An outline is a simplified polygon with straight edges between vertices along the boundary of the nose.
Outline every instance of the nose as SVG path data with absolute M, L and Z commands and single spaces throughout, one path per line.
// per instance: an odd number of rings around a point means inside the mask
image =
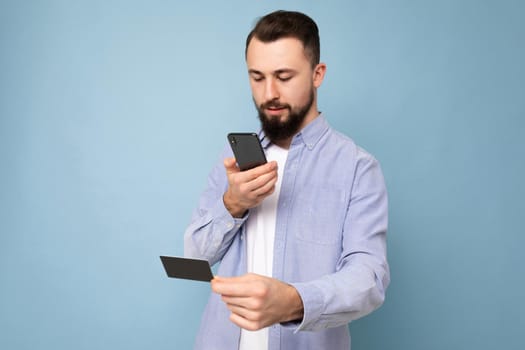
M 268 79 L 266 80 L 265 93 L 265 100 L 267 101 L 271 101 L 279 98 L 280 97 L 275 79 Z

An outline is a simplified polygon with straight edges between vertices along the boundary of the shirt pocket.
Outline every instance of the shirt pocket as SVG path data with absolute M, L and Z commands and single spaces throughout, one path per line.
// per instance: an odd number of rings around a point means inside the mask
M 342 239 L 342 234 L 346 209 L 345 200 L 345 192 L 340 188 L 328 185 L 310 185 L 305 187 L 297 194 L 293 219 L 295 222 L 295 236 L 301 241 L 324 245 L 330 245 L 340 243 Z

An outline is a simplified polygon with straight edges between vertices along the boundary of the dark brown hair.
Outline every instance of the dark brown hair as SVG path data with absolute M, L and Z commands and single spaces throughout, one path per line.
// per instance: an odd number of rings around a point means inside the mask
M 246 39 L 245 55 L 246 55 L 249 43 L 253 37 L 265 43 L 272 42 L 284 38 L 295 38 L 301 41 L 304 47 L 305 55 L 310 61 L 313 69 L 320 61 L 320 44 L 318 28 L 315 22 L 308 16 L 300 12 L 279 10 L 266 15 L 258 20 L 255 26 Z

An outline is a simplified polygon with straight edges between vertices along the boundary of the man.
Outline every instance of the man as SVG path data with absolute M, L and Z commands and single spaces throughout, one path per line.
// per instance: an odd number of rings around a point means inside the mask
M 228 146 L 223 152 L 224 161 L 212 170 L 208 183 L 185 235 L 185 255 L 208 260 L 212 264 L 220 262 L 218 274 L 211 282 L 212 291 L 196 341 L 195 349 L 250 349 L 350 349 L 349 322 L 373 311 L 382 304 L 389 281 L 389 270 L 386 257 L 387 198 L 383 177 L 378 162 L 369 154 L 354 144 L 352 140 L 332 129 L 317 108 L 317 93 L 326 72 L 326 65 L 320 62 L 318 26 L 307 16 L 298 12 L 276 11 L 261 18 L 247 38 L 245 55 L 252 93 L 262 126 L 260 138 L 269 162 L 250 170 L 240 172 Z

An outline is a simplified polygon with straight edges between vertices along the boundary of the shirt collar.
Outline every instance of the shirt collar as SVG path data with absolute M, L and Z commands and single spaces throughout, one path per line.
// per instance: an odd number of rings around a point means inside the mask
M 309 149 L 313 149 L 320 139 L 324 133 L 328 130 L 329 126 L 328 123 L 322 114 L 320 114 L 295 135 L 292 140 L 291 145 L 302 143 Z M 270 140 L 264 133 L 261 129 L 259 132 L 259 137 L 262 145 L 264 149 L 267 149 L 270 144 Z

